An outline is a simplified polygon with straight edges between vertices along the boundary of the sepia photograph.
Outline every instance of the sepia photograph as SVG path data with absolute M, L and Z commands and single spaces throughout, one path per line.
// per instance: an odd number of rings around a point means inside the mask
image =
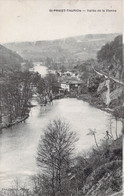
M 123 54 L 123 0 L 10 0 L 0 0 L 0 196 L 123 196 L 123 144 L 124 122 L 124 77 Z

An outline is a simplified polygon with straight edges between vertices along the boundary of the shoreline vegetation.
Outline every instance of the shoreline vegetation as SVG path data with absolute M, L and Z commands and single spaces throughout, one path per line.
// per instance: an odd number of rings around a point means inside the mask
M 16 120 L 11 123 L 6 124 L 1 127 L 1 129 L 5 129 L 15 125 L 24 121 L 25 123 L 25 121 L 29 116 L 30 115 L 26 115 L 26 116 L 21 118 L 17 118 Z
M 83 94 L 75 96 L 72 97 L 71 95 L 67 95 L 60 98 L 53 98 L 53 100 L 67 98 L 67 97 L 69 98 L 73 98 L 84 101 L 88 103 L 92 106 L 103 111 L 105 111 L 112 114 L 113 116 L 114 109 L 112 109 L 108 107 L 103 107 L 102 105 L 98 105 L 94 102 L 95 103 L 91 102 L 91 101 L 86 94 Z M 20 117 L 16 119 L 11 123 L 7 123 L 1 126 L 1 129 L 5 129 L 15 125 L 24 121 L 24 123 L 26 119 L 29 118 L 30 114 L 30 111 L 29 114 L 28 114 L 21 118 Z M 40 103 L 41 108 L 42 106 L 46 106 L 49 102 L 46 104 L 45 105 L 44 102 Z M 30 104 L 30 108 L 35 107 L 36 107 L 36 105 Z M 123 118 L 119 118 L 119 120 L 123 121 Z
M 90 93 L 86 92 L 88 93 L 74 94 L 66 93 L 66 95 L 64 95 L 64 94 L 60 96 L 59 94 L 51 95 L 53 96 L 51 101 L 58 99 L 69 98 L 76 98 L 76 99 L 84 101 L 88 103 L 92 106 L 103 111 L 105 111 L 112 114 L 114 117 L 114 108 L 111 108 L 102 103 L 98 104 L 98 102 L 95 98 L 94 100 L 93 97 Z M 18 118 L 13 121 L 14 122 L 9 123 L 5 123 L 5 124 L 1 126 L 1 130 L 2 129 L 8 128 L 24 121 L 30 116 L 30 108 L 37 106 L 35 105 L 30 103 L 27 107 L 28 114 L 24 115 L 26 116 L 20 117 L 16 117 Z M 40 100 L 39 99 L 37 95 L 36 99 L 40 105 L 42 108 L 42 106 L 46 106 L 50 101 L 47 101 L 47 103 L 44 102 L 44 99 Z M 118 120 L 121 120 L 123 123 L 124 118 L 118 116 Z
M 66 93 L 68 92 L 61 94 L 61 95 L 55 92 L 52 96 L 51 101 L 48 96 L 48 99 L 50 100 L 45 101 L 46 99 L 46 94 L 43 95 L 42 93 L 38 92 L 40 94 L 35 95 L 35 98 L 37 102 L 38 102 L 41 107 L 44 106 L 45 106 L 50 102 L 51 102 L 56 99 L 69 98 L 76 98 L 76 99 L 84 101 L 88 103 L 92 106 L 103 111 L 105 111 L 112 114 L 114 117 L 115 113 L 115 108 L 112 108 L 108 106 L 104 103 L 102 102 L 98 102 L 97 98 L 94 95 L 94 94 L 87 91 L 77 94 L 73 92 L 71 93 Z M 4 129 L 14 125 L 22 122 L 26 120 L 30 115 L 30 108 L 37 106 L 32 104 L 31 105 L 32 96 L 30 102 L 26 107 L 27 114 L 26 115 L 21 117 L 17 117 L 13 122 L 9 123 L 5 123 L 5 124 L 1 126 L 1 129 Z M 117 116 L 118 120 L 121 120 L 123 124 L 123 116 L 119 116 L 119 112 L 118 110 Z M 33 90 L 36 94 L 36 90 L 37 89 Z M 52 77 L 54 77 L 53 75 Z

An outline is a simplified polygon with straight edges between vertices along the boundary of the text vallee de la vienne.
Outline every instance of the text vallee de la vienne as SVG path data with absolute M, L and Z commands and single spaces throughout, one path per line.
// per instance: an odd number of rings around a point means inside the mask
M 117 10 L 115 9 L 49 9 L 49 12 L 117 12 Z

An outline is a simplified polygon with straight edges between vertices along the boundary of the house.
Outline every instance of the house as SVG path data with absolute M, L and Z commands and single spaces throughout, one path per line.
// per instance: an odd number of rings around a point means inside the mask
M 60 86 L 62 90 L 70 92 L 68 91 L 70 91 L 70 87 L 68 82 L 61 82 Z
M 82 83 L 82 81 L 77 79 L 78 78 L 69 78 L 71 79 L 67 79 L 60 82 L 60 91 L 65 91 L 70 92 L 71 91 L 75 91 L 76 90 L 77 92 Z
M 70 91 L 77 90 L 78 90 L 82 83 L 83 82 L 79 80 L 75 81 L 77 80 L 73 81 L 70 81 L 69 83 Z

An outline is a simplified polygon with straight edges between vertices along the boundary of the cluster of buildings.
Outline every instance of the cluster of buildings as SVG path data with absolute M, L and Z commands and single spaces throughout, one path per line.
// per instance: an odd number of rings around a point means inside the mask
M 74 91 L 79 92 L 79 89 L 82 83 L 82 82 L 78 74 L 74 73 L 75 72 L 67 71 L 65 72 L 57 71 L 57 73 L 59 80 L 60 86 L 60 90 L 59 88 L 60 93 L 63 92 L 70 92 Z

